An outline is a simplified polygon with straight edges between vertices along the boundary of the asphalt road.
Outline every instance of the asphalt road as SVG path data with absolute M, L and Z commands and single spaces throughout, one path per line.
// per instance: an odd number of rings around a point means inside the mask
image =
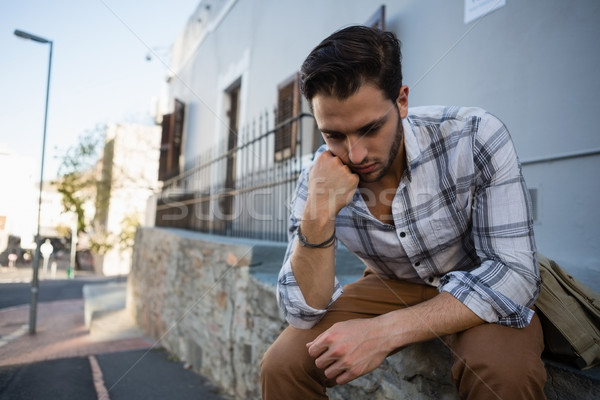
M 109 400 L 146 400 L 150 399 L 205 400 L 226 400 L 221 393 L 204 378 L 190 370 L 183 369 L 180 363 L 172 359 L 166 351 L 158 349 L 156 350 L 138 350 L 103 354 L 95 356 L 102 371 L 105 386 L 109 393 Z M 93 400 L 100 399 L 94 387 L 89 357 L 78 357 L 46 361 L 25 365 L 0 367 L 0 398 L 4 400 Z
M 110 352 L 89 356 L 73 357 L 0 367 L 0 400 L 7 400 L 139 400 L 158 400 L 167 399 L 190 400 L 194 399 L 213 400 L 226 400 L 227 398 L 204 377 L 191 370 L 183 368 L 183 363 L 161 348 Z M 126 278 L 90 278 L 81 277 L 71 280 L 41 280 L 39 287 L 39 303 L 82 298 L 83 285 L 122 281 Z M 30 304 L 31 283 L 0 283 L 0 309 Z M 108 397 L 101 396 L 95 389 L 90 357 L 95 359 L 102 375 L 101 381 Z
M 0 367 L 0 397 L 7 400 L 44 399 L 96 399 L 97 397 L 93 382 L 89 360 L 85 357 L 78 358 L 53 360 L 25 365 Z

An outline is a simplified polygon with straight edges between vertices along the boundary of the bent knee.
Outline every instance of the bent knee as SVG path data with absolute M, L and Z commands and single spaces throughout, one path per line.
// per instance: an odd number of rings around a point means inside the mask
M 454 365 L 452 374 L 462 398 L 495 398 L 528 399 L 544 398 L 543 391 L 546 380 L 546 370 L 540 357 L 535 354 L 528 356 L 524 354 L 511 354 L 507 352 L 505 356 L 481 360 L 465 360 Z M 478 393 L 474 397 L 470 397 L 475 393 Z
M 261 363 L 261 375 L 287 375 L 301 371 L 309 371 L 316 368 L 314 361 L 308 354 L 307 349 L 291 349 L 286 346 L 281 346 L 277 341 L 272 344 L 263 356 Z

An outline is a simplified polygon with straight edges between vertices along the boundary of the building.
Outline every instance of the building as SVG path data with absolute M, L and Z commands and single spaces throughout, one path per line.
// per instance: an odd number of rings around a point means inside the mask
M 123 123 L 109 125 L 106 131 L 104 154 L 101 164 L 96 196 L 96 214 L 93 227 L 92 240 L 103 241 L 106 246 L 96 260 L 95 270 L 105 275 L 127 275 L 131 265 L 131 249 L 136 228 L 145 221 L 147 200 L 160 188 L 156 174 L 158 166 L 161 127 Z
M 2 144 L 0 145 L 0 253 L 11 252 L 18 253 L 21 247 L 34 246 L 34 238 L 36 233 L 38 196 L 39 190 L 36 186 L 34 172 L 36 166 L 33 159 L 19 155 Z M 3 265 L 7 265 L 7 261 L 1 256 L 0 261 Z
M 600 38 L 600 4 L 592 0 L 533 0 L 525 2 L 485 1 L 406 0 L 386 1 L 383 8 L 376 3 L 357 0 L 304 1 L 228 0 L 202 0 L 174 45 L 169 80 L 169 109 L 164 111 L 159 177 L 165 185 L 157 204 L 157 226 L 175 226 L 221 234 L 285 241 L 286 205 L 299 169 L 319 142 L 319 136 L 298 91 L 296 75 L 305 56 L 323 37 L 349 24 L 376 24 L 396 33 L 403 43 L 404 82 L 410 87 L 409 104 L 413 106 L 433 104 L 478 105 L 495 114 L 508 126 L 519 154 L 532 197 L 538 248 L 595 289 L 600 291 L 600 210 L 595 203 L 600 191 L 597 175 L 600 165 L 600 137 L 595 132 L 595 112 L 600 106 L 600 83 L 596 71 L 600 56 L 597 43 Z M 476 7 L 488 4 L 499 8 L 479 15 Z

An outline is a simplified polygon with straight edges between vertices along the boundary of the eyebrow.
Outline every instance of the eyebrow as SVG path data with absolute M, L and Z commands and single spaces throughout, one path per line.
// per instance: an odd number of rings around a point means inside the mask
M 389 111 L 382 116 L 373 121 L 369 122 L 356 130 L 356 133 L 363 135 L 369 133 L 369 132 L 378 128 L 385 123 L 389 115 Z M 337 134 L 348 135 L 346 134 L 335 130 L 323 129 L 319 129 L 322 133 L 331 134 Z

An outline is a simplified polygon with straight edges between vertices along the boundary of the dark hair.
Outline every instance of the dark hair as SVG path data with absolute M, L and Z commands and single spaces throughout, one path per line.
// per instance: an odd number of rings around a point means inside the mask
M 345 99 L 356 93 L 363 84 L 370 83 L 375 85 L 382 90 L 389 99 L 393 101 L 397 99 L 402 83 L 401 58 L 400 43 L 395 34 L 364 26 L 351 26 L 335 32 L 313 49 L 304 62 L 301 68 L 301 90 L 309 103 L 315 95 L 320 94 L 331 95 L 341 99 Z

